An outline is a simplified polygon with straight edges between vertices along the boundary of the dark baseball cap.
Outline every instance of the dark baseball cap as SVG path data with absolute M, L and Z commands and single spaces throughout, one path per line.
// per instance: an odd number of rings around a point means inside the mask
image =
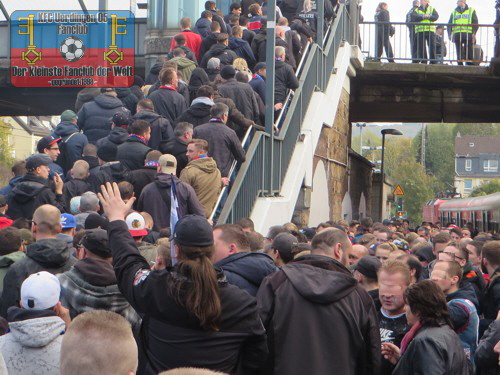
M 213 229 L 205 217 L 197 215 L 186 215 L 179 220 L 176 225 L 174 231 L 174 242 L 179 245 L 204 247 L 213 245 L 214 241 L 213 236 Z
M 261 69 L 266 68 L 266 63 L 262 62 L 260 62 L 256 64 L 254 68 L 254 72 L 256 72 Z
M 43 153 L 43 150 L 48 148 L 55 143 L 59 142 L 61 139 L 62 138 L 51 136 L 53 135 L 48 135 L 46 136 L 45 136 L 39 140 L 37 145 L 37 149 L 39 153 Z
M 94 254 L 106 258 L 111 257 L 111 249 L 109 248 L 108 237 L 107 232 L 102 229 L 93 229 L 87 230 L 82 240 L 82 243 L 85 248 Z
M 25 166 L 27 171 L 32 171 L 39 167 L 43 165 L 48 166 L 52 163 L 52 160 L 48 155 L 39 153 L 41 154 L 34 154 L 30 156 L 26 159 L 26 163 Z
M 226 66 L 222 67 L 220 74 L 223 79 L 228 79 L 232 78 L 236 75 L 236 71 L 233 66 L 229 65 L 224 65 Z
M 278 234 L 273 240 L 271 247 L 277 250 L 281 253 L 292 254 L 294 249 L 298 246 L 298 242 L 297 238 L 293 235 L 287 232 L 283 232 Z
M 370 279 L 376 280 L 378 279 L 377 274 L 381 266 L 379 259 L 373 256 L 363 256 L 353 268 L 365 276 Z
M 112 122 L 117 126 L 129 125 L 130 121 L 130 117 L 128 113 L 120 112 L 118 112 L 114 114 L 112 118 Z

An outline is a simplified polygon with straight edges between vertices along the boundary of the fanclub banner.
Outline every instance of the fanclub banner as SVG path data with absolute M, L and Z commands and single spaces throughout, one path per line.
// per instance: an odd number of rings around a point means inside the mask
M 133 85 L 134 75 L 134 15 L 128 11 L 53 11 L 15 11 L 11 17 L 11 83 L 17 87 L 127 87 Z

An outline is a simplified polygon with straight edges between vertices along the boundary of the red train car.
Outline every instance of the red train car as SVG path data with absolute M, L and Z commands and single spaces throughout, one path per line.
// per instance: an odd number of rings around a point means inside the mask
M 452 222 L 459 226 L 464 226 L 467 222 L 471 222 L 476 230 L 483 231 L 499 232 L 500 226 L 500 192 L 480 197 L 447 200 L 441 203 L 438 208 L 439 220 L 443 225 Z
M 423 212 L 422 219 L 423 221 L 428 222 L 434 223 L 441 220 L 440 219 L 439 212 L 439 208 L 443 202 L 447 201 L 446 199 L 442 199 L 438 198 L 439 199 L 434 199 L 427 202 L 423 207 Z

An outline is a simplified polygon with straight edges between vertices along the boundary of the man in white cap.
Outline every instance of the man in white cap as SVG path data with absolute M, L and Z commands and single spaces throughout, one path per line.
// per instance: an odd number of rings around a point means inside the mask
M 55 375 L 59 373 L 60 348 L 64 332 L 70 321 L 68 310 L 62 307 L 60 300 L 61 288 L 57 277 L 47 271 L 40 271 L 29 276 L 23 283 L 21 287 L 21 307 L 11 307 L 8 312 L 8 317 L 10 332 L 0 338 L 0 350 L 6 362 L 8 373 L 22 375 L 36 374 L 41 375 Z

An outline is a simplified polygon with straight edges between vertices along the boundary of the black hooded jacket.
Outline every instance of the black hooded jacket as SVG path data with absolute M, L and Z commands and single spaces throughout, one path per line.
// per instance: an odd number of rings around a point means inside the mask
M 93 143 L 109 134 L 111 129 L 111 124 L 109 120 L 117 112 L 122 112 L 129 113 L 128 109 L 124 107 L 120 99 L 106 94 L 101 94 L 96 97 L 94 101 L 84 104 L 80 111 L 78 113 L 78 125 L 79 127 L 87 137 L 89 142 Z
M 150 70 L 150 71 L 147 76 L 145 82 L 146 85 L 153 85 L 158 79 L 159 73 L 163 66 L 163 62 L 157 62 Z
M 214 44 L 203 56 L 200 63 L 200 67 L 207 68 L 207 64 L 209 60 L 213 57 L 219 58 L 220 62 L 221 68 L 226 65 L 232 65 L 233 61 L 239 56 L 236 53 L 223 44 Z
M 380 335 L 377 316 L 372 299 L 368 294 L 356 281 L 347 268 L 334 259 L 319 255 L 308 255 L 299 258 L 295 261 L 286 265 L 278 272 L 264 279 L 257 295 L 258 308 L 269 338 L 270 360 L 264 374 L 284 375 L 289 374 L 340 374 L 363 375 L 378 374 L 380 363 Z M 317 353 L 323 349 L 328 353 L 323 355 Z
M 172 124 L 178 116 L 179 117 L 187 108 L 187 104 L 185 98 L 176 90 L 167 89 L 160 88 L 149 95 L 149 99 L 151 99 L 153 103 L 155 111 L 160 115 L 164 117 Z
M 53 274 L 57 274 L 69 270 L 76 260 L 71 257 L 71 251 L 66 242 L 55 239 L 41 239 L 32 244 L 27 247 L 26 256 L 25 258 L 13 264 L 5 276 L 4 281 L 4 287 L 1 300 L 0 316 L 6 317 L 7 309 L 12 306 L 15 306 L 20 297 L 20 290 L 22 282 L 31 274 L 41 271 L 47 271 Z
M 169 120 L 162 116 L 152 111 L 145 110 L 137 113 L 133 116 L 134 120 L 142 120 L 147 121 L 150 125 L 151 131 L 151 135 L 147 145 L 154 150 L 160 150 L 162 144 L 166 144 L 170 140 L 174 138 L 173 128 Z
M 105 144 L 112 143 L 118 146 L 126 141 L 129 135 L 127 129 L 121 127 L 115 126 L 111 131 L 108 136 L 105 137 L 100 139 L 96 142 L 96 146 L 99 148 L 105 145 Z
M 255 299 L 240 289 L 227 283 L 222 272 L 218 271 L 218 288 L 222 310 L 218 332 L 209 332 L 202 329 L 198 320 L 177 302 L 173 293 L 180 277 L 175 268 L 161 271 L 151 271 L 148 263 L 140 254 L 123 221 L 112 221 L 108 227 L 109 241 L 113 256 L 113 264 L 121 293 L 139 313 L 144 316 L 140 341 L 140 366 L 146 362 L 149 370 L 140 372 L 149 375 L 173 368 L 195 366 L 237 375 L 248 375 L 257 373 L 267 355 L 265 332 L 258 316 Z
M 162 173 L 158 173 L 155 179 L 155 181 L 145 186 L 138 201 L 138 210 L 147 212 L 153 217 L 154 223 L 153 230 L 159 231 L 163 228 L 169 227 L 170 223 L 171 197 L 171 193 L 172 177 L 175 181 L 180 217 L 189 214 L 193 214 L 205 216 L 204 208 L 201 205 L 193 189 L 190 185 L 184 183 L 176 177 L 169 174 Z
M 56 163 L 62 167 L 65 174 L 71 169 L 76 161 L 82 159 L 83 150 L 88 141 L 87 137 L 83 134 L 79 132 L 77 125 L 68 121 L 64 121 L 59 123 L 53 133 L 58 137 L 62 138 L 61 142 L 59 142 L 60 153 L 56 161 Z
M 175 125 L 181 122 L 187 122 L 191 124 L 195 127 L 207 123 L 210 119 L 210 111 L 212 107 L 211 105 L 204 103 L 197 103 L 192 105 L 175 120 Z
M 197 92 L 200 87 L 209 83 L 209 78 L 206 71 L 203 69 L 198 67 L 193 70 L 189 82 L 188 87 L 190 98 L 190 104 L 197 96 Z
M 134 94 L 130 88 L 116 88 L 117 97 L 121 100 L 124 106 L 129 110 L 132 115 L 136 113 L 136 110 L 137 104 L 139 100 L 135 94 Z
M 46 204 L 51 204 L 58 208 L 61 212 L 65 212 L 65 208 L 63 199 L 63 195 L 57 195 L 49 188 L 48 180 L 31 173 L 27 173 L 15 187 L 11 191 L 8 197 L 8 203 L 9 205 L 7 215 L 14 220 L 22 217 L 31 220 L 34 212 L 39 206 Z

